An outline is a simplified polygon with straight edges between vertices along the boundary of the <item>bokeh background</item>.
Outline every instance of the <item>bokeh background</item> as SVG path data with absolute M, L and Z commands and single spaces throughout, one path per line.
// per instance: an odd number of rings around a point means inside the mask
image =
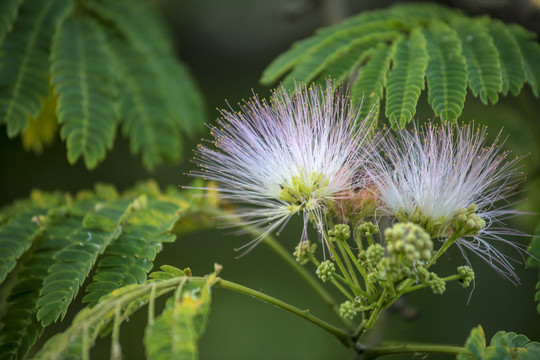
M 218 115 L 216 108 L 228 107 L 226 101 L 233 105 L 255 93 L 265 98 L 270 92 L 258 82 L 263 69 L 278 55 L 295 41 L 311 35 L 316 29 L 362 11 L 387 6 L 395 1 L 297 0 L 216 0 L 194 1 L 160 0 L 155 2 L 175 40 L 179 56 L 191 69 L 207 104 L 207 122 L 211 124 Z M 462 344 L 473 327 L 481 323 L 489 339 L 498 329 L 525 334 L 535 341 L 540 341 L 540 316 L 535 312 L 534 287 L 538 278 L 538 269 L 526 269 L 523 259 L 514 252 L 517 272 L 522 282 L 518 287 L 494 273 L 488 266 L 471 256 L 477 279 L 474 290 L 461 288 L 457 283 L 450 283 L 444 296 L 432 294 L 429 290 L 408 295 L 405 303 L 416 320 L 404 319 L 399 313 L 389 313 L 374 336 L 380 339 Z M 215 288 L 208 327 L 200 342 L 200 359 L 354 359 L 354 353 L 322 330 L 281 310 L 247 297 Z M 192 150 L 201 139 L 183 143 L 183 163 L 159 166 L 152 174 L 143 168 L 140 157 L 131 156 L 128 141 L 119 137 L 112 152 L 94 171 L 88 171 L 81 162 L 72 167 L 67 163 L 64 143 L 59 138 L 39 156 L 22 150 L 20 139 L 8 139 L 4 127 L 0 129 L 0 205 L 28 195 L 31 189 L 75 191 L 91 187 L 97 182 L 113 183 L 121 190 L 143 179 L 154 178 L 162 185 L 189 183 L 190 178 L 183 174 L 196 166 L 190 162 Z M 173 244 L 168 244 L 156 260 L 156 265 L 165 264 L 191 268 L 194 274 L 201 275 L 212 271 L 214 261 L 223 265 L 222 277 L 265 292 L 336 323 L 336 319 L 311 289 L 280 259 L 262 244 L 239 260 L 234 249 L 251 239 L 230 234 L 225 230 L 209 230 L 183 236 Z M 517 155 L 526 155 L 522 163 L 529 177 L 517 198 L 521 209 L 537 213 L 540 208 L 540 170 L 539 166 L 540 102 L 527 90 L 523 96 L 503 98 L 495 105 L 485 106 L 469 95 L 461 120 L 489 124 L 491 136 L 495 136 L 501 127 L 508 136 L 505 146 Z M 472 15 L 489 14 L 507 21 L 516 22 L 537 33 L 540 29 L 539 1 L 481 0 L 444 2 Z M 144 359 L 142 341 L 146 313 L 143 309 L 121 328 L 125 359 Z M 456 248 L 437 265 L 439 274 L 450 274 L 464 261 Z M 280 237 L 280 241 L 292 252 L 300 234 L 299 224 L 292 223 Z M 538 221 L 538 214 L 524 216 L 510 224 L 532 234 Z M 421 122 L 433 116 L 423 93 L 415 118 Z M 99 341 L 93 353 L 96 359 L 108 358 L 108 340 Z M 67 327 L 76 307 L 64 322 L 53 326 L 46 334 Z M 393 359 L 409 359 L 414 355 L 400 355 Z M 204 129 L 199 136 L 209 138 Z M 449 358 L 432 355 L 430 359 Z

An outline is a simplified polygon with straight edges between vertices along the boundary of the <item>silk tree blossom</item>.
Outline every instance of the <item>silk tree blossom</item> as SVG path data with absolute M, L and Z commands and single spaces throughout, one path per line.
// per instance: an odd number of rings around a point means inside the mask
M 309 221 L 313 222 L 320 235 L 324 238 L 326 218 L 331 208 L 336 208 L 336 203 L 354 197 L 364 186 L 365 178 L 362 166 L 372 148 L 367 120 L 360 120 L 357 112 L 351 108 L 347 94 L 341 88 L 335 89 L 329 80 L 325 88 L 317 86 L 308 87 L 298 85 L 293 93 L 280 88 L 273 92 L 270 103 L 257 97 L 245 102 L 241 112 L 221 111 L 222 117 L 211 131 L 215 149 L 202 145 L 198 147 L 195 158 L 202 170 L 192 174 L 217 182 L 223 198 L 229 201 L 242 204 L 233 216 L 243 224 L 254 225 L 262 229 L 262 235 L 246 245 L 249 249 L 270 232 L 281 231 L 292 216 L 300 213 L 303 217 L 304 226 L 301 239 L 307 241 L 307 226 Z
M 518 281 L 509 257 L 494 246 L 497 242 L 507 244 L 524 253 L 526 246 L 507 240 L 507 236 L 524 234 L 507 227 L 503 220 L 523 213 L 509 208 L 508 198 L 514 194 L 517 185 L 524 178 L 518 167 L 519 158 L 507 159 L 508 153 L 502 151 L 501 132 L 491 146 L 486 144 L 487 127 L 460 126 L 449 124 L 438 126 L 429 124 L 410 132 L 404 130 L 398 133 L 396 138 L 389 136 L 382 140 L 382 152 L 373 163 L 373 167 L 369 172 L 380 204 L 376 213 L 395 217 L 400 221 L 410 221 L 420 224 L 433 236 L 449 241 L 448 246 L 455 240 L 465 257 L 464 249 L 468 249 L 481 257 L 506 278 L 514 282 Z

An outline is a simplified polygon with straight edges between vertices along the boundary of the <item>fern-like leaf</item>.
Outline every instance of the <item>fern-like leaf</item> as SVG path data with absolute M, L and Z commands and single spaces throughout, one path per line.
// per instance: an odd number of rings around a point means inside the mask
M 378 31 L 388 31 L 392 27 L 397 27 L 398 24 L 388 22 L 388 15 L 383 11 L 373 11 L 375 12 L 364 13 L 356 17 L 346 20 L 335 26 L 321 29 L 317 31 L 316 35 L 312 37 L 293 44 L 292 48 L 275 59 L 264 71 L 261 80 L 262 84 L 269 84 L 275 81 L 285 73 L 323 47 L 332 44 L 342 36 L 352 30 L 359 34 L 362 34 L 362 28 L 366 34 L 370 31 L 375 34 Z M 296 80 L 303 81 L 307 80 L 297 77 Z
M 502 94 L 507 95 L 509 91 L 514 95 L 518 95 L 521 90 L 526 79 L 526 76 L 523 61 L 519 45 L 515 38 L 505 25 L 501 21 L 493 20 L 486 23 L 491 37 L 499 55 L 502 75 Z
M 523 62 L 527 81 L 530 85 L 533 92 L 537 98 L 540 94 L 540 67 L 537 65 L 540 64 L 540 44 L 535 41 L 536 37 L 536 34 L 529 32 L 518 26 L 516 25 L 509 28 L 517 41 L 523 57 Z
M 66 141 L 69 162 L 73 164 L 82 156 L 88 169 L 94 168 L 105 156 L 106 150 L 112 148 L 118 116 L 117 101 L 117 86 L 111 57 L 105 45 L 105 40 L 101 30 L 97 23 L 87 17 L 77 16 L 71 16 L 62 25 L 54 38 L 51 57 L 51 75 L 55 93 L 58 98 L 57 114 L 58 121 L 61 125 L 61 137 Z
M 387 87 L 387 100 L 386 115 L 390 120 L 393 127 L 398 126 L 402 128 L 411 120 L 416 111 L 416 104 L 420 94 L 424 87 L 424 75 L 428 60 L 425 39 L 420 30 L 417 29 L 412 32 L 409 38 L 403 36 L 396 41 L 392 68 L 388 74 Z
M 130 137 L 131 150 L 134 154 L 142 151 L 143 163 L 149 168 L 153 168 L 164 159 L 174 162 L 179 159 L 180 151 L 180 137 L 174 123 L 172 115 L 168 112 L 164 99 L 154 90 L 158 87 L 155 76 L 149 67 L 147 58 L 144 54 L 130 47 L 121 39 L 110 36 L 109 40 L 115 56 L 119 71 L 122 71 L 124 80 L 122 92 L 121 105 L 123 120 L 123 132 Z
M 48 73 L 49 67 L 49 50 L 55 27 L 59 21 L 71 9 L 71 2 L 67 0 L 44 0 L 36 2 L 26 1 L 22 5 L 14 25 L 14 30 L 9 33 L 0 49 L 0 122 L 6 123 L 8 136 L 12 137 L 18 134 L 27 127 L 29 117 L 36 117 L 42 108 L 42 99 L 48 97 L 49 91 Z
M 480 98 L 483 103 L 487 104 L 488 100 L 495 104 L 498 100 L 498 93 L 502 91 L 502 77 L 498 53 L 491 37 L 488 32 L 486 27 L 482 22 L 465 19 L 461 19 L 452 23 L 453 26 L 457 31 L 462 43 L 463 54 L 466 60 L 469 76 L 469 85 L 474 95 Z
M 467 91 L 467 69 L 465 60 L 461 53 L 461 44 L 456 34 L 452 29 L 442 22 L 434 22 L 428 29 L 423 32 L 427 42 L 427 49 L 430 57 L 426 71 L 426 77 L 428 88 L 428 100 L 435 112 L 435 115 L 440 116 L 443 121 L 456 120 L 459 116 L 464 105 Z
M 94 264 L 98 255 L 106 248 L 111 241 L 119 236 L 123 223 L 134 209 L 133 199 L 127 198 L 104 204 L 97 204 L 94 211 L 85 216 L 83 222 L 84 228 L 77 228 L 66 237 L 70 243 L 54 256 L 56 263 L 49 269 L 49 273 L 45 279 L 37 304 L 39 308 L 37 316 L 45 327 L 66 314 L 68 306 L 78 293 L 79 288 L 83 283 Z
M 197 342 L 205 327 L 210 305 L 210 287 L 213 280 L 212 278 L 202 286 L 195 284 L 196 287 L 191 289 L 184 289 L 187 284 L 178 289 L 175 297 L 169 299 L 169 303 L 164 310 L 146 329 L 144 341 L 148 359 L 160 360 L 175 359 L 181 360 L 188 359 L 198 359 Z
M 498 331 L 491 339 L 489 346 L 486 346 L 486 341 L 484 331 L 480 325 L 472 330 L 465 344 L 465 348 L 472 354 L 461 354 L 457 356 L 457 360 L 531 360 L 540 358 L 540 343 L 536 342 L 532 342 L 524 335 L 520 335 L 513 332 Z
M 191 134 L 203 124 L 204 112 L 202 102 L 191 77 L 183 65 L 176 59 L 167 35 L 151 6 L 147 0 L 120 0 L 112 2 L 95 3 L 94 8 L 99 14 L 113 23 L 117 27 L 128 42 L 137 51 L 144 55 L 150 70 L 154 76 L 159 94 L 163 99 L 170 118 L 181 135 Z
M 216 271 L 207 278 L 197 277 L 198 278 L 187 277 L 185 273 L 177 269 L 173 272 L 166 268 L 165 276 L 156 276 L 155 279 L 142 284 L 130 285 L 120 288 L 103 298 L 94 308 L 87 307 L 77 314 L 69 328 L 49 339 L 37 355 L 35 359 L 42 359 L 55 360 L 61 358 L 87 358 L 91 347 L 97 337 L 107 331 L 112 324 L 113 332 L 113 348 L 115 352 L 112 356 L 120 357 L 121 348 L 118 339 L 121 323 L 143 306 L 149 303 L 149 311 L 153 312 L 156 297 L 172 292 L 176 290 L 176 294 L 172 300 L 182 300 L 185 308 L 180 309 L 180 317 L 195 315 L 192 321 L 197 322 L 199 335 L 202 330 L 208 310 L 209 298 L 209 288 L 214 282 L 221 267 L 216 267 Z M 154 320 L 152 312 L 150 316 L 151 322 L 150 327 L 163 317 Z M 192 338 L 191 334 L 180 332 L 175 334 Z M 183 339 L 172 338 L 168 340 L 181 343 Z M 151 347 L 160 344 L 165 343 L 161 340 L 149 346 Z M 185 315 L 184 311 L 195 310 Z M 172 334 L 168 331 L 167 336 Z M 171 358 L 176 355 L 170 354 Z M 164 334 L 158 331 L 158 334 Z
M 8 273 L 15 267 L 17 259 L 30 247 L 34 238 L 39 231 L 39 228 L 33 220 L 36 215 L 43 215 L 45 210 L 36 206 L 30 206 L 13 217 L 5 224 L 0 229 L 0 284 L 4 281 Z
M 363 118 L 372 111 L 374 120 L 378 118 L 380 103 L 382 100 L 384 87 L 386 83 L 386 79 L 389 69 L 393 48 L 386 45 L 380 45 L 373 53 L 365 65 L 360 68 L 357 80 L 353 86 L 351 96 L 353 104 L 357 104 L 362 99 L 361 117 Z
M 385 113 L 394 127 L 405 125 L 414 115 L 420 92 L 424 89 L 423 78 L 428 77 L 428 99 L 436 114 L 444 120 L 454 120 L 461 114 L 464 104 L 463 82 L 467 82 L 473 94 L 485 102 L 497 102 L 500 94 L 518 94 L 524 81 L 529 81 L 536 96 L 540 94 L 540 68 L 534 65 L 540 63 L 540 45 L 534 41 L 533 35 L 517 25 L 505 25 L 501 22 L 487 17 L 472 18 L 452 9 L 436 4 L 420 4 L 411 3 L 395 5 L 387 9 L 365 12 L 330 27 L 319 30 L 312 37 L 296 42 L 288 51 L 278 56 L 264 71 L 260 82 L 267 85 L 285 75 L 284 86 L 291 88 L 293 81 L 308 82 L 314 79 L 319 83 L 329 76 L 341 81 L 348 77 L 354 90 L 354 101 L 364 94 L 365 105 L 369 108 L 385 93 Z M 392 48 L 391 59 L 392 67 L 385 81 L 381 78 L 374 83 L 367 83 L 362 75 L 362 69 L 370 63 L 370 56 L 386 45 Z M 380 42 L 362 42 L 372 37 L 381 36 Z M 430 66 L 426 66 L 430 55 Z M 366 94 L 374 94 L 370 99 Z M 425 36 L 428 41 L 421 40 Z
M 284 79 L 283 84 L 285 88 L 294 88 L 294 80 L 299 79 L 306 82 L 310 82 L 326 67 L 331 63 L 353 48 L 363 47 L 365 51 L 369 50 L 369 45 L 372 47 L 378 43 L 393 39 L 400 34 L 396 31 L 391 30 L 393 24 L 389 22 L 382 25 L 378 22 L 370 26 L 359 27 L 348 31 L 343 31 L 339 37 L 335 39 L 333 38 L 329 39 L 306 59 L 298 64 L 294 70 Z M 375 30 L 372 34 L 369 29 Z M 385 27 L 390 30 L 384 31 Z
M 169 234 L 179 217 L 180 204 L 174 202 L 150 198 L 144 195 L 135 200 L 138 211 L 132 214 L 124 225 L 120 236 L 111 243 L 104 253 L 104 257 L 99 263 L 92 283 L 85 289 L 88 293 L 83 301 L 91 303 L 91 307 L 95 305 L 101 297 L 122 286 L 146 282 L 147 274 L 152 268 L 154 258 L 161 248 L 161 243 L 174 241 L 175 235 Z
M 38 217 L 43 215 L 52 207 L 63 201 L 62 195 L 56 193 L 50 194 L 43 193 L 39 191 L 34 191 L 29 199 L 16 202 L 10 210 L 8 218 L 0 226 L 0 284 L 4 281 L 8 273 L 15 267 L 17 259 L 26 251 L 28 250 L 39 233 L 40 229 L 37 223 Z
M 5 0 L 0 3 L 0 44 L 2 43 L 7 33 L 11 30 L 19 9 L 21 5 L 23 0 Z
M 28 258 L 24 260 L 20 269 L 17 273 L 14 281 L 15 285 L 11 290 L 8 298 L 5 315 L 1 318 L 2 327 L 0 331 L 0 352 L 4 357 L 0 356 L 0 359 L 22 359 L 44 328 L 37 318 L 37 302 L 43 282 L 47 274 L 48 269 L 54 265 L 54 256 L 65 246 L 70 243 L 65 239 L 80 221 L 64 216 L 55 215 L 46 218 L 48 228 L 41 233 L 36 241 L 36 246 L 31 252 Z
M 349 76 L 351 76 L 355 69 L 369 57 L 372 53 L 371 49 L 375 44 L 376 40 L 366 41 L 367 42 L 362 41 L 361 43 L 354 45 L 349 48 L 342 54 L 334 60 L 330 62 L 326 68 L 318 77 L 317 82 L 320 84 L 324 84 L 328 78 L 333 78 L 338 83 L 342 82 Z

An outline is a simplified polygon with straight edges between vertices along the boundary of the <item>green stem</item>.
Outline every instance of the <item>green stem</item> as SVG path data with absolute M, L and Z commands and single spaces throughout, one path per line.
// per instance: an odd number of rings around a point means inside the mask
M 352 280 L 347 270 L 343 264 L 340 257 L 332 243 L 333 242 L 329 242 L 329 245 L 333 254 L 333 258 L 337 264 L 342 274 L 343 274 L 345 278 L 351 282 L 352 282 Z
M 355 295 L 361 294 L 362 295 L 370 299 L 374 300 L 375 298 L 370 294 L 355 285 L 348 280 L 344 278 L 338 274 L 334 274 L 334 277 L 340 281 L 344 284 L 348 286 L 354 291 Z
M 364 268 L 362 267 L 357 258 L 352 252 L 352 251 L 349 246 L 344 246 L 344 248 L 348 255 L 359 272 L 362 276 L 367 285 L 368 284 L 367 279 L 367 274 Z
M 278 242 L 271 236 L 266 236 L 263 241 L 268 246 L 288 264 L 309 284 L 312 288 L 332 309 L 340 319 L 339 312 L 339 307 L 334 299 L 314 276 L 295 260 L 293 256 Z
M 459 234 L 455 232 L 447 239 L 443 245 L 432 258 L 429 262 L 426 267 L 426 269 L 433 265 L 438 258 L 459 238 Z
M 355 350 L 359 353 L 364 355 L 366 359 L 373 359 L 380 356 L 397 354 L 412 353 L 433 353 L 453 355 L 472 355 L 469 350 L 461 347 L 442 345 L 416 344 L 394 344 L 382 343 L 373 347 L 365 347 L 360 344 L 355 344 Z
M 370 329 L 373 325 L 373 324 L 377 319 L 378 318 L 380 313 L 383 309 L 383 304 L 385 300 L 387 289 L 388 288 L 384 288 L 380 295 L 379 299 L 375 308 L 370 318 L 366 324 L 366 329 Z
M 344 288 L 341 285 L 337 280 L 333 279 L 331 282 L 341 293 L 347 297 L 347 299 L 354 303 L 354 296 L 353 296 Z
M 340 241 L 337 241 L 337 244 L 340 251 L 343 257 L 344 261 L 352 280 L 354 284 L 357 288 L 361 288 L 359 283 L 355 272 L 352 266 L 351 262 L 349 258 L 350 256 L 346 251 L 344 248 L 348 248 L 348 246 L 344 246 Z
M 241 285 L 219 278 L 215 281 L 214 286 L 215 286 L 227 289 L 251 296 L 257 299 L 271 304 L 281 308 L 307 320 L 334 335 L 341 343 L 347 347 L 351 347 L 352 342 L 348 333 L 342 329 L 328 323 L 310 314 L 308 310 L 303 310 L 263 293 Z

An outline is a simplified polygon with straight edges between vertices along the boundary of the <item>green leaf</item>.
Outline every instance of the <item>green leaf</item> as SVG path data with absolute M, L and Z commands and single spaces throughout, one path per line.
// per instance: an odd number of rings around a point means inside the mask
M 481 326 L 472 330 L 470 335 L 465 344 L 465 348 L 471 352 L 471 355 L 458 355 L 456 360 L 532 360 L 540 358 L 540 343 L 536 342 L 532 342 L 524 335 L 520 335 L 510 332 L 499 331 L 493 336 L 488 347 L 486 347 L 485 336 Z
M 341 33 L 339 38 L 329 40 L 324 43 L 306 59 L 300 62 L 292 72 L 284 79 L 283 84 L 284 88 L 294 88 L 294 80 L 299 80 L 306 83 L 312 80 L 325 68 L 330 64 L 352 48 L 357 47 L 363 47 L 365 51 L 369 49 L 369 46 L 373 47 L 378 43 L 393 39 L 399 35 L 399 32 L 391 30 L 393 24 L 389 22 L 384 25 L 390 30 L 382 31 L 379 23 L 375 23 L 376 32 L 372 33 L 365 27 L 360 27 Z
M 393 27 L 397 27 L 400 25 L 395 22 L 388 22 L 388 15 L 386 11 L 376 11 L 363 13 L 358 16 L 348 19 L 337 25 L 331 27 L 320 29 L 313 37 L 294 43 L 292 47 L 273 61 L 264 71 L 260 82 L 264 84 L 269 84 L 275 81 L 292 68 L 306 59 L 308 59 L 321 48 L 332 44 L 339 40 L 342 36 L 347 34 L 352 31 L 359 34 L 363 32 L 373 34 L 379 31 L 389 31 Z M 306 81 L 305 79 L 296 77 L 297 81 Z
M 317 84 L 324 83 L 328 77 L 334 77 L 337 82 L 350 79 L 354 93 L 353 99 L 355 106 L 362 94 L 373 94 L 373 98 L 364 98 L 366 110 L 371 109 L 385 91 L 385 113 L 394 127 L 403 127 L 414 115 L 420 92 L 424 89 L 424 75 L 428 82 L 428 99 L 436 114 L 444 120 L 454 120 L 461 114 L 464 104 L 463 82 L 467 82 L 474 95 L 479 97 L 485 103 L 498 101 L 499 94 L 519 93 L 525 80 L 530 83 L 536 96 L 540 93 L 540 67 L 534 66 L 540 62 L 540 45 L 534 41 L 533 35 L 517 25 L 505 25 L 498 20 L 487 17 L 470 18 L 452 9 L 436 4 L 425 4 L 408 3 L 395 5 L 387 9 L 361 13 L 333 26 L 319 30 L 311 37 L 295 43 L 292 48 L 280 55 L 264 70 L 261 82 L 268 85 L 288 73 L 283 81 L 284 87 L 292 87 L 293 79 L 299 82 L 308 82 L 316 79 Z M 373 83 L 367 85 L 361 73 L 362 66 L 373 65 L 369 60 L 379 47 L 392 47 L 391 58 L 392 67 L 387 77 L 382 75 Z M 381 36 L 381 40 L 368 43 L 360 39 Z M 382 63 L 379 69 L 384 69 L 387 63 Z M 377 79 L 376 72 L 369 76 Z M 379 109 L 379 105 L 375 105 L 375 114 Z M 430 39 L 422 40 L 423 35 Z M 384 38 L 385 31 L 389 37 Z
M 194 83 L 185 66 L 175 56 L 166 32 L 163 27 L 150 3 L 145 0 L 117 0 L 94 5 L 95 10 L 102 16 L 112 22 L 133 49 L 144 55 L 150 70 L 154 77 L 157 92 L 164 101 L 169 117 L 182 135 L 190 135 L 202 126 L 204 119 L 204 108 L 201 97 Z
M 41 110 L 43 98 L 48 97 L 49 91 L 48 73 L 49 67 L 49 50 L 55 27 L 62 18 L 70 9 L 72 3 L 68 0 L 45 0 L 36 2 L 26 1 L 22 5 L 12 31 L 7 36 L 0 48 L 0 121 L 7 124 L 7 132 L 10 137 L 16 136 L 27 127 L 29 118 L 36 117 Z
M 484 356 L 486 345 L 485 335 L 482 327 L 480 325 L 477 327 L 472 329 L 470 334 L 465 343 L 465 348 L 471 352 L 472 356 L 466 355 L 461 354 L 457 356 L 457 360 L 484 359 Z
M 502 79 L 502 94 L 507 95 L 509 91 L 514 95 L 518 95 L 522 88 L 526 78 L 523 59 L 519 45 L 515 38 L 505 25 L 500 21 L 494 19 L 486 22 L 489 32 L 498 53 L 501 67 Z
M 373 40 L 368 40 L 353 45 L 333 60 L 327 66 L 318 77 L 317 82 L 323 85 L 329 77 L 338 83 L 343 81 L 354 72 L 356 68 L 370 56 L 372 52 L 371 48 L 374 46 L 377 41 Z
M 102 259 L 99 263 L 92 283 L 85 289 L 88 293 L 82 301 L 89 302 L 93 307 L 99 299 L 113 290 L 129 284 L 146 282 L 147 274 L 151 269 L 156 255 L 161 249 L 160 235 L 171 231 L 179 216 L 180 205 L 174 202 L 149 198 L 143 195 L 136 200 L 138 211 L 130 216 L 122 230 L 122 234 L 109 245 L 105 251 Z
M 540 85 L 540 67 L 537 65 L 540 64 L 540 45 L 535 40 L 537 36 L 516 25 L 512 25 L 509 29 L 516 39 L 520 48 L 523 58 L 523 62 L 527 81 L 530 85 L 533 92 L 536 97 L 539 97 Z
M 156 91 L 157 87 L 156 78 L 149 65 L 145 54 L 133 49 L 120 39 L 110 36 L 109 41 L 114 52 L 118 71 L 122 71 L 123 84 L 121 101 L 121 111 L 123 118 L 123 131 L 130 139 L 131 150 L 134 154 L 142 151 L 143 164 L 151 169 L 161 163 L 163 159 L 173 162 L 178 161 L 180 154 L 180 137 L 176 128 L 173 117 L 168 110 L 163 98 Z
M 192 359 L 198 359 L 197 342 L 205 328 L 210 306 L 210 286 L 211 282 L 209 280 L 204 286 L 186 291 L 178 288 L 176 297 L 169 299 L 173 300 L 173 304 L 168 306 L 146 329 L 144 341 L 146 350 L 147 357 L 154 360 L 179 359 L 177 360 Z
M 117 238 L 121 232 L 122 224 L 133 210 L 131 198 L 116 200 L 110 203 L 96 205 L 95 211 L 87 214 L 82 222 L 85 228 L 78 227 L 66 237 L 70 243 L 54 256 L 56 263 L 49 269 L 49 273 L 45 279 L 40 294 L 40 298 L 37 303 L 38 309 L 37 317 L 45 327 L 60 317 L 64 317 L 70 304 L 77 294 L 80 287 L 84 282 L 99 255 L 113 239 Z M 111 223 L 115 224 L 114 229 Z
M 15 267 L 17 259 L 29 248 L 40 229 L 34 220 L 34 218 L 40 215 L 44 215 L 46 210 L 38 206 L 32 204 L 22 211 L 19 212 L 8 221 L 0 227 L 0 284 L 4 281 L 8 273 Z
M 3 0 L 0 4 L 0 44 L 2 43 L 7 33 L 12 30 L 13 24 L 17 16 L 18 11 L 21 5 L 23 0 Z
M 461 47 L 460 42 L 455 32 L 445 24 L 441 22 L 434 22 L 428 29 L 423 32 L 427 42 L 427 50 L 430 56 L 426 72 L 426 76 L 428 87 L 428 101 L 434 110 L 436 116 L 440 116 L 443 121 L 455 121 L 461 113 L 466 98 L 467 78 L 468 74 L 465 60 L 461 53 Z
M 360 116 L 362 118 L 366 117 L 369 113 L 373 111 L 373 118 L 377 120 L 381 101 L 383 97 L 383 90 L 386 83 L 387 74 L 389 70 L 393 49 L 386 45 L 379 45 L 374 51 L 367 63 L 359 69 L 358 77 L 352 89 L 351 99 L 353 104 L 358 104 L 362 98 L 362 104 Z
M 106 296 L 94 307 L 86 307 L 76 315 L 68 329 L 50 338 L 36 356 L 35 359 L 44 359 L 53 360 L 67 358 L 89 358 L 90 348 L 98 336 L 108 333 L 112 330 L 112 347 L 115 352 L 113 356 L 121 357 L 121 347 L 118 341 L 121 323 L 144 305 L 149 304 L 150 320 L 149 329 L 158 324 L 155 328 L 146 332 L 146 339 L 151 331 L 153 336 L 165 333 L 172 338 L 168 340 L 156 339 L 146 346 L 152 347 L 153 354 L 159 353 L 160 349 L 169 342 L 173 349 L 181 351 L 188 349 L 184 354 L 190 355 L 194 354 L 191 346 L 204 329 L 209 309 L 210 297 L 210 289 L 221 267 L 216 267 L 215 272 L 207 277 L 189 278 L 185 276 L 168 278 L 163 280 L 154 280 L 141 284 L 129 285 L 115 290 L 110 294 Z M 153 312 L 155 299 L 159 296 L 176 291 L 172 304 L 169 300 L 164 313 L 155 319 Z M 165 325 L 160 329 L 160 324 L 174 318 L 179 321 Z M 170 358 L 178 358 L 179 353 L 170 354 Z M 189 326 L 190 331 L 184 331 L 183 325 Z
M 11 281 L 13 285 L 5 288 L 8 292 L 6 296 L 5 314 L 0 321 L 0 359 L 23 359 L 44 328 L 36 318 L 37 308 L 36 304 L 39 297 L 41 287 L 49 269 L 54 263 L 53 257 L 66 244 L 65 237 L 71 232 L 73 224 L 72 219 L 55 215 L 53 216 L 47 215 L 43 222 L 45 227 L 36 239 L 33 248 L 25 259 L 20 262 L 17 271 Z M 53 205 L 53 201 L 48 204 Z
M 452 25 L 457 32 L 462 44 L 463 54 L 466 60 L 469 77 L 469 85 L 474 95 L 480 98 L 483 103 L 487 104 L 488 100 L 495 104 L 498 100 L 498 93 L 502 91 L 502 76 L 501 67 L 497 50 L 489 33 L 487 28 L 483 22 L 465 19 L 461 19 L 452 23 Z
M 409 38 L 402 36 L 395 42 L 393 51 L 394 55 L 392 68 L 388 74 L 387 87 L 387 101 L 386 114 L 393 126 L 402 128 L 411 120 L 416 111 L 416 106 L 420 93 L 424 88 L 424 75 L 428 61 L 428 54 L 426 50 L 426 42 L 420 30 L 416 29 L 411 33 Z
M 99 26 L 88 17 L 71 16 L 61 26 L 53 41 L 51 60 L 51 75 L 55 93 L 58 97 L 57 115 L 59 123 L 63 125 L 60 132 L 62 139 L 66 140 L 68 152 L 68 159 L 71 164 L 75 163 L 80 157 L 84 157 L 87 168 L 94 168 L 98 162 L 105 158 L 106 150 L 112 148 L 118 119 L 117 99 L 118 93 L 111 56 L 105 45 L 105 39 Z

